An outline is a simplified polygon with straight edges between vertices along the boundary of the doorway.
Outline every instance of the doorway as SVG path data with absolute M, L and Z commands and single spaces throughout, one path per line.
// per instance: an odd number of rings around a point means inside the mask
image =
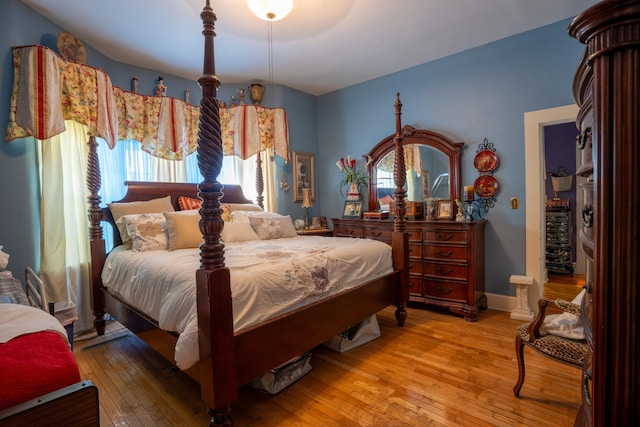
M 545 226 L 545 201 L 546 203 L 544 160 L 544 126 L 574 122 L 578 112 L 577 104 L 564 106 L 524 113 L 525 141 L 525 174 L 526 232 L 525 239 L 526 243 L 525 254 L 526 261 L 525 274 L 534 278 L 534 285 L 529 288 L 529 304 L 532 311 L 537 313 L 537 301 L 543 296 L 544 286 L 547 279 L 545 264 L 545 246 L 542 241 L 542 231 Z

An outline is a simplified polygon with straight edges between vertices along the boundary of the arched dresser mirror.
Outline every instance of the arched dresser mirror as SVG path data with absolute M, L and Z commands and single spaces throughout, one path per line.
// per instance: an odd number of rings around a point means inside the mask
M 415 128 L 406 124 L 402 129 L 407 183 L 404 188 L 407 190 L 406 201 L 421 201 L 428 197 L 453 200 L 460 199 L 460 159 L 463 142 L 455 142 L 443 135 L 429 130 Z M 370 177 L 368 202 L 370 211 L 386 210 L 395 190 L 393 171 L 395 139 L 395 134 L 387 137 L 381 141 L 370 151 L 369 155 L 371 160 L 368 171 Z
M 477 321 L 479 310 L 488 306 L 484 289 L 484 231 L 486 219 L 457 221 L 452 216 L 426 220 L 415 214 L 413 219 L 406 222 L 406 228 L 409 234 L 409 302 L 444 307 L 470 321 Z M 461 153 L 464 142 L 455 142 L 436 132 L 404 126 L 402 130 L 407 179 L 407 202 L 422 202 L 426 196 L 447 200 L 461 199 Z M 370 176 L 368 214 L 384 209 L 394 196 L 395 184 L 392 171 L 395 151 L 395 134 L 380 141 L 369 154 L 370 158 L 368 172 Z M 394 221 L 385 216 L 363 218 L 332 218 L 334 236 L 373 239 L 391 244 L 394 225 Z

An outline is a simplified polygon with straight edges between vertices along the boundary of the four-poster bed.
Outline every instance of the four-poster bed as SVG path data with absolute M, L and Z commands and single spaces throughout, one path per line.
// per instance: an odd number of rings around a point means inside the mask
M 128 183 L 126 194 L 120 203 L 152 200 L 169 196 L 172 207 L 178 210 L 180 197 L 198 198 L 200 202 L 198 227 L 202 238 L 199 248 L 199 265 L 195 274 L 195 311 L 197 319 L 198 363 L 185 372 L 200 381 L 202 398 L 210 410 L 212 426 L 231 424 L 230 408 L 237 396 L 238 388 L 271 369 L 309 350 L 342 331 L 390 305 L 397 305 L 396 316 L 399 326 L 405 323 L 408 294 L 408 239 L 405 222 L 405 165 L 401 160 L 395 164 L 395 218 L 391 249 L 380 242 L 368 242 L 388 254 L 388 271 L 355 283 L 353 287 L 236 330 L 232 294 L 231 272 L 221 237 L 224 230 L 223 204 L 250 204 L 238 186 L 223 185 L 218 180 L 229 134 L 221 132 L 230 112 L 220 109 L 216 94 L 220 83 L 214 73 L 214 25 L 217 18 L 208 0 L 201 14 L 205 42 L 203 75 L 199 80 L 203 95 L 199 109 L 171 98 L 137 96 L 112 86 L 106 74 L 101 70 L 64 61 L 41 46 L 14 48 L 15 78 L 7 140 L 30 135 L 43 140 L 64 130 L 64 119 L 76 120 L 87 125 L 90 137 L 87 174 L 89 234 L 91 258 L 90 275 L 94 324 L 99 334 L 104 333 L 105 315 L 109 314 L 137 334 L 169 360 L 174 360 L 174 349 L 179 338 L 176 332 L 168 332 L 159 328 L 157 318 L 136 308 L 134 304 L 104 286 L 103 276 L 107 261 L 107 250 L 103 236 L 102 221 L 110 222 L 114 228 L 115 244 L 121 243 L 112 211 L 101 207 L 101 175 L 97 150 L 97 137 L 104 138 L 111 147 L 118 139 L 133 139 L 141 141 L 146 151 L 159 150 L 178 161 L 197 148 L 199 170 L 204 178 L 200 184 Z M 402 151 L 401 104 L 398 97 L 395 104 L 396 124 L 396 150 Z M 155 121 L 155 129 L 141 129 L 131 122 L 136 114 Z M 258 204 L 262 205 L 263 176 L 258 172 L 257 180 Z M 170 120 L 165 111 L 180 111 L 179 121 Z M 277 112 L 269 112 L 273 124 L 278 120 Z M 299 236 L 291 239 L 326 239 L 319 237 Z M 54 96 L 61 97 L 64 101 L 55 105 Z M 357 243 L 338 238 L 344 245 Z M 197 133 L 197 144 L 192 144 L 192 136 Z
M 216 16 L 208 1 L 202 13 L 205 41 L 204 72 L 199 81 L 202 91 L 199 127 L 198 162 L 204 180 L 196 186 L 188 184 L 159 185 L 130 183 L 127 194 L 122 201 L 145 200 L 170 195 L 174 204 L 179 196 L 199 197 L 202 201 L 200 212 L 200 229 L 204 238 L 200 250 L 200 267 L 196 273 L 199 361 L 196 372 L 190 372 L 201 383 L 201 394 L 210 411 L 212 425 L 230 424 L 230 406 L 236 398 L 238 388 L 252 379 L 325 341 L 334 335 L 391 304 L 397 305 L 396 317 L 399 325 L 403 325 L 406 317 L 405 307 L 408 297 L 407 237 L 404 220 L 404 164 L 396 162 L 396 208 L 398 213 L 393 238 L 393 272 L 369 281 L 364 284 L 241 330 L 234 332 L 230 272 L 225 263 L 224 244 L 219 240 L 224 226 L 221 203 L 247 203 L 240 189 L 233 186 L 224 186 L 217 181 L 223 155 L 220 128 L 220 112 L 216 93 L 220 83 L 215 75 L 213 38 Z M 95 326 L 100 331 L 104 331 L 104 314 L 109 313 L 162 350 L 174 346 L 175 336 L 157 331 L 145 317 L 114 297 L 100 285 L 106 252 L 100 223 L 110 212 L 99 207 L 100 170 L 95 148 L 95 138 L 91 138 L 88 175 L 90 232 L 92 259 L 92 285 Z M 401 105 L 398 98 L 396 102 L 396 118 L 397 142 L 400 150 L 402 137 L 400 131 Z M 165 344 L 168 335 L 170 344 Z

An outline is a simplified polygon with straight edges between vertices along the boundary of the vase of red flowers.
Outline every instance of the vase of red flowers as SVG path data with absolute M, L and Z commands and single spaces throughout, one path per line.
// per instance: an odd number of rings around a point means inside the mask
M 336 164 L 340 171 L 343 177 L 339 184 L 341 194 L 344 195 L 343 191 L 345 186 L 348 186 L 346 195 L 348 200 L 361 200 L 360 186 L 367 186 L 369 177 L 366 174 L 368 162 L 360 162 L 359 166 L 357 161 L 349 156 L 341 158 Z

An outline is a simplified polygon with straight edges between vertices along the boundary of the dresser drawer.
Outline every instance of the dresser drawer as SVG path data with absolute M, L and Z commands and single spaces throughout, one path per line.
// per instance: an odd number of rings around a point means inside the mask
M 363 227 L 355 227 L 347 225 L 340 225 L 334 227 L 334 235 L 338 237 L 349 237 L 360 238 L 364 237 L 363 232 Z
M 466 280 L 467 278 L 467 265 L 453 264 L 447 264 L 431 262 L 425 262 L 423 266 L 423 271 L 425 275 L 435 276 L 446 279 L 447 278 L 461 279 Z
M 444 229 L 446 230 L 428 230 L 424 232 L 424 241 L 427 242 L 455 243 L 466 243 L 467 241 L 468 233 L 465 231 L 454 231 Z
M 379 227 L 373 226 L 365 226 L 363 230 L 364 239 L 365 238 L 384 241 L 391 241 L 392 237 L 393 230 L 388 228 Z
M 407 229 L 408 236 L 408 240 L 411 242 L 421 242 L 422 240 L 422 230 L 420 229 Z
M 416 276 L 410 276 L 409 279 L 409 294 L 411 295 L 422 296 L 423 292 L 422 291 L 422 277 Z
M 410 241 L 409 246 L 409 255 L 410 259 L 413 258 L 422 258 L 422 244 L 412 243 Z
M 467 283 L 462 283 L 447 281 L 432 280 L 427 278 L 425 278 L 423 286 L 423 293 L 428 297 L 466 302 L 467 298 Z
M 425 259 L 446 260 L 467 261 L 468 251 L 466 246 L 451 246 L 425 245 L 423 248 L 423 255 Z
M 409 274 L 423 275 L 423 269 L 422 260 L 410 260 L 409 263 Z

